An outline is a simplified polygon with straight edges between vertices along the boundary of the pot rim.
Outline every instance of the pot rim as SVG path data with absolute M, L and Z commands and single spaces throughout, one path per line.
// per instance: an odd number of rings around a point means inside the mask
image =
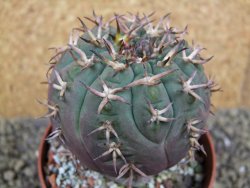
M 51 133 L 52 129 L 52 125 L 50 124 L 49 124 L 44 133 L 41 139 L 41 141 L 39 145 L 38 160 L 37 159 L 38 170 L 38 174 L 40 182 L 42 188 L 47 188 L 47 187 L 44 169 L 43 170 L 44 161 L 45 163 L 47 153 L 49 146 L 48 142 L 46 142 L 46 140 L 47 136 Z

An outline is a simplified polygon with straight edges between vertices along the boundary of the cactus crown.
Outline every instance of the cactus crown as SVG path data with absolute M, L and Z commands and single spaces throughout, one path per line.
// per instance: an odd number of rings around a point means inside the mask
M 200 150 L 204 152 L 203 148 L 197 141 L 200 135 L 206 132 L 204 128 L 206 119 L 210 111 L 210 98 L 211 92 L 216 90 L 214 82 L 206 77 L 203 70 L 203 64 L 209 61 L 212 57 L 205 59 L 200 56 L 199 52 L 205 48 L 197 45 L 190 47 L 184 39 L 187 29 L 179 30 L 170 26 L 169 14 L 162 17 L 158 23 L 154 25 L 151 18 L 154 14 L 140 16 L 140 14 L 116 15 L 104 24 L 103 16 L 98 16 L 93 12 L 93 18 L 84 17 L 95 26 L 91 30 L 86 26 L 82 19 L 78 18 L 81 24 L 81 28 L 73 28 L 66 46 L 53 48 L 56 54 L 50 60 L 51 66 L 48 72 L 49 93 L 47 102 L 39 101 L 49 107 L 49 113 L 45 116 L 50 117 L 55 129 L 48 139 L 59 137 L 66 146 L 80 161 L 82 165 L 117 179 L 124 177 L 129 179 L 129 186 L 133 180 L 138 180 L 142 176 L 152 175 L 172 166 L 177 163 L 188 154 L 193 157 L 193 150 Z

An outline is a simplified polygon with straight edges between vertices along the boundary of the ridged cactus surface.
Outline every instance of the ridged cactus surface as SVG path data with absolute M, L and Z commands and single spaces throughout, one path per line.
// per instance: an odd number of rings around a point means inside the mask
M 203 64 L 210 60 L 202 58 L 199 53 L 203 48 L 197 45 L 190 46 L 184 39 L 187 29 L 179 30 L 169 25 L 169 15 L 163 16 L 157 24 L 152 23 L 152 15 L 116 15 L 104 24 L 102 17 L 94 14 L 93 18 L 85 18 L 95 26 L 91 29 L 86 26 L 83 20 L 79 18 L 81 27 L 72 30 L 68 44 L 62 47 L 55 47 L 56 54 L 51 58 L 51 74 L 48 74 L 49 90 L 48 101 L 49 113 L 47 114 L 51 119 L 54 129 L 50 137 L 60 137 L 69 150 L 79 159 L 82 165 L 112 177 L 128 177 L 131 183 L 133 177 L 157 174 L 161 171 L 174 165 L 188 154 L 192 158 L 194 150 L 203 150 L 203 148 L 197 141 L 200 135 L 206 132 L 204 126 L 210 111 L 210 96 L 214 86 L 214 82 L 206 77 L 203 68 Z

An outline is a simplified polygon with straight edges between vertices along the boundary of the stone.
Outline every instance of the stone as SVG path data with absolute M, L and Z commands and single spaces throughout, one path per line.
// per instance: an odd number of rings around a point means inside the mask
M 6 181 L 11 181 L 15 178 L 15 174 L 14 171 L 10 170 L 8 170 L 4 172 L 3 177 Z
M 31 177 L 35 174 L 34 173 L 31 168 L 27 167 L 23 170 L 23 171 L 26 176 Z
M 23 168 L 25 164 L 23 160 L 17 160 L 14 167 L 14 170 L 17 172 L 21 170 L 21 168 Z
M 197 182 L 201 182 L 203 179 L 203 174 L 197 174 L 195 175 L 195 179 Z

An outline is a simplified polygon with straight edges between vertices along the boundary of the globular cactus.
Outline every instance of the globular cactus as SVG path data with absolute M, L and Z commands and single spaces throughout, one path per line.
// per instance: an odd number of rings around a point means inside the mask
M 212 57 L 205 59 L 200 56 L 200 51 L 205 49 L 197 45 L 189 46 L 184 37 L 187 32 L 187 26 L 183 31 L 169 26 L 169 14 L 166 15 L 154 26 L 150 17 L 154 14 L 139 16 L 140 14 L 116 15 L 104 24 L 102 17 L 94 14 L 93 18 L 85 18 L 96 26 L 90 30 L 79 17 L 81 27 L 72 29 L 68 45 L 54 48 L 56 52 L 50 61 L 51 65 L 48 75 L 49 90 L 48 103 L 42 103 L 50 108 L 46 117 L 50 117 L 54 128 L 50 138 L 59 137 L 66 146 L 84 166 L 108 176 L 120 178 L 129 178 L 130 187 L 133 179 L 138 180 L 140 176 L 154 175 L 176 164 L 188 154 L 191 158 L 195 149 L 205 152 L 202 146 L 197 141 L 201 134 L 207 132 L 204 128 L 206 120 L 210 112 L 210 100 L 211 92 L 216 90 L 214 82 L 206 77 L 203 68 L 203 64 L 209 61 Z

